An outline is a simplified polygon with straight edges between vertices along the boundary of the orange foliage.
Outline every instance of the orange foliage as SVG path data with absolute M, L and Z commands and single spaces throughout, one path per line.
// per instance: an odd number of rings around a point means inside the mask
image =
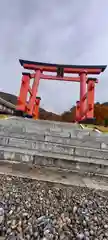
M 96 123 L 99 124 L 103 125 L 106 118 L 107 120 L 108 118 L 108 105 L 102 104 L 95 104 L 94 113 L 94 115 L 96 119 Z
M 74 121 L 75 117 L 75 107 L 74 107 L 69 111 L 67 111 L 60 115 L 54 114 L 55 113 L 50 113 L 42 109 L 40 111 L 40 119 L 45 119 L 57 121 L 72 122 Z M 105 119 L 108 119 L 108 105 L 104 104 L 95 104 L 94 111 L 94 116 L 96 119 L 96 124 L 103 125 L 104 125 Z

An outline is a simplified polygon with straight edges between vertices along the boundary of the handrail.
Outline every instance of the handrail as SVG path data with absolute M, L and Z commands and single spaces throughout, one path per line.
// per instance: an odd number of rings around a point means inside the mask
M 12 109 L 16 109 L 16 106 L 13 104 L 7 101 L 0 97 L 0 103 L 7 107 L 10 107 Z

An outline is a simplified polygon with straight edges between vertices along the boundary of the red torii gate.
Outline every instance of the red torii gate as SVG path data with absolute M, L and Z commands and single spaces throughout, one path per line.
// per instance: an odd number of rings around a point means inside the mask
M 54 80 L 70 82 L 79 82 L 80 84 L 80 101 L 76 101 L 76 117 L 75 121 L 84 121 L 85 119 L 92 120 L 94 119 L 94 101 L 95 83 L 98 83 L 98 80 L 96 78 L 88 77 L 89 74 L 97 75 L 104 71 L 106 67 L 105 65 L 99 66 L 74 65 L 65 65 L 55 64 L 45 63 L 30 61 L 23 60 L 19 59 L 21 66 L 25 69 L 34 70 L 34 73 L 25 73 L 27 72 L 22 73 L 22 80 L 21 85 L 20 92 L 17 103 L 16 110 L 20 112 L 26 112 L 27 115 L 35 118 L 36 120 L 38 117 L 38 112 L 41 98 L 37 97 L 37 93 L 40 80 L 40 79 L 49 80 Z M 48 75 L 47 75 L 43 72 L 51 72 L 56 73 L 56 76 Z M 68 76 L 64 76 L 64 74 L 78 74 L 78 76 L 76 77 Z M 34 79 L 32 87 L 30 87 L 30 79 Z M 27 102 L 27 97 L 29 91 L 30 97 L 28 101 Z M 86 89 L 86 84 L 87 86 L 87 92 Z

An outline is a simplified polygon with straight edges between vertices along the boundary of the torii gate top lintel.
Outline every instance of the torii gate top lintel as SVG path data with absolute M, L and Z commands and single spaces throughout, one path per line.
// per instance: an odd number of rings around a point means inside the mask
M 105 65 L 73 65 L 57 64 L 47 63 L 39 62 L 24 60 L 20 59 L 19 61 L 21 65 L 22 67 L 23 65 L 23 68 L 31 70 L 35 70 L 39 69 L 43 71 L 56 72 L 60 69 L 62 69 L 63 73 L 79 73 L 83 71 L 86 71 L 88 75 L 89 74 L 99 74 L 105 70 L 107 66 Z

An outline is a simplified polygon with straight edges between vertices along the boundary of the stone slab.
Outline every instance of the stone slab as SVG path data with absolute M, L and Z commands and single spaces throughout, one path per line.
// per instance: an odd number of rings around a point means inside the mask
M 10 128 L 8 128 L 2 127 L 0 131 L 0 135 L 3 136 L 11 136 L 16 138 L 36 140 L 44 141 L 44 140 L 49 142 L 53 142 L 65 144 L 74 145 L 84 146 L 96 148 L 108 149 L 108 137 L 101 136 L 97 137 L 92 136 L 82 135 L 82 137 L 76 136 L 76 134 L 73 135 L 75 136 L 71 136 L 71 134 L 67 133 L 63 133 L 59 134 L 46 132 L 44 131 L 39 131 L 35 132 L 35 131 L 28 133 L 23 129 L 19 129 L 15 128 L 15 130 L 13 127 L 12 132 Z
M 46 124 L 43 120 L 42 122 L 38 120 L 39 121 L 35 121 L 31 120 L 29 121 L 25 119 L 20 119 L 16 120 L 13 118 L 11 119 L 10 119 L 4 122 L 0 122 L 1 123 L 6 127 L 6 126 L 10 128 L 15 128 L 15 127 L 20 129 L 21 128 L 25 128 L 25 132 L 29 132 L 39 130 L 49 131 L 51 133 L 55 132 L 58 133 L 68 132 L 72 134 L 73 134 L 73 130 L 77 130 L 76 131 L 81 129 L 81 132 L 82 130 L 79 126 L 79 125 L 74 124 L 62 123 L 57 123 L 56 121 L 56 125 L 54 122 L 49 122 Z M 88 132 L 88 130 L 83 130 L 83 133 L 84 132 Z
M 2 151 L 0 149 L 0 161 L 4 160 L 5 161 L 11 161 L 12 163 L 19 162 L 28 164 L 34 167 L 39 166 L 51 167 L 64 170 L 68 170 L 70 171 L 79 173 L 80 175 L 89 174 L 94 174 L 92 175 L 98 174 L 102 176 L 108 176 L 108 166 L 107 162 L 104 161 L 104 164 L 99 164 L 95 162 L 95 161 L 91 163 L 89 162 L 69 161 L 66 159 L 55 158 L 50 157 L 46 157 L 35 155 L 32 156 L 28 154 L 24 154 L 20 152 L 18 153 L 6 150 Z
M 75 153 L 74 151 L 75 156 L 80 156 L 88 158 L 90 158 L 103 159 L 104 161 L 104 159 L 108 160 L 108 151 L 104 150 L 94 149 L 90 148 L 92 149 L 77 147 L 75 147 Z
M 12 153 L 16 153 L 18 156 L 20 153 L 27 156 L 29 155 L 30 156 L 40 156 L 44 158 L 45 157 L 57 159 L 67 160 L 71 162 L 71 161 L 84 162 L 99 164 L 108 164 L 108 160 L 104 160 L 99 158 L 100 159 L 96 158 L 91 158 L 78 156 L 70 155 L 66 155 L 61 153 L 45 151 L 34 150 L 21 148 L 17 148 L 9 146 L 0 146 L 0 149 L 1 153 L 5 151 L 5 152 L 9 152 L 10 154 Z
M 80 146 L 93 148 L 100 149 L 101 147 L 101 141 L 96 142 L 94 138 L 92 141 L 90 137 L 89 136 L 88 140 L 83 139 L 85 138 L 81 139 L 80 139 L 76 137 L 67 138 L 52 136 L 46 135 L 45 137 L 45 141 L 56 143 L 59 143 L 65 145 L 76 146 Z M 108 146 L 104 147 L 107 148 Z
M 26 140 L 18 138 L 4 137 L 0 137 L 0 145 L 3 146 L 1 145 L 5 146 L 9 146 L 17 148 L 29 149 L 33 150 L 44 151 L 56 153 L 60 153 L 69 155 L 73 155 L 74 148 L 72 148 L 72 147 L 68 145 L 58 144 L 48 142 L 34 141 Z
M 103 145 L 98 142 L 89 141 L 89 142 L 82 142 L 76 139 L 70 139 L 58 138 L 58 140 L 57 142 L 57 138 L 49 138 L 49 142 L 48 139 L 49 135 L 44 138 L 44 136 L 38 136 L 40 137 L 34 140 L 32 139 L 22 138 L 18 137 L 0 136 L 0 145 L 3 146 L 9 146 L 17 148 L 21 148 L 41 151 L 48 152 L 63 154 L 70 155 L 81 156 L 91 158 L 93 158 L 108 159 L 108 152 L 106 149 L 106 147 L 104 151 L 103 149 L 99 150 L 99 149 Z

